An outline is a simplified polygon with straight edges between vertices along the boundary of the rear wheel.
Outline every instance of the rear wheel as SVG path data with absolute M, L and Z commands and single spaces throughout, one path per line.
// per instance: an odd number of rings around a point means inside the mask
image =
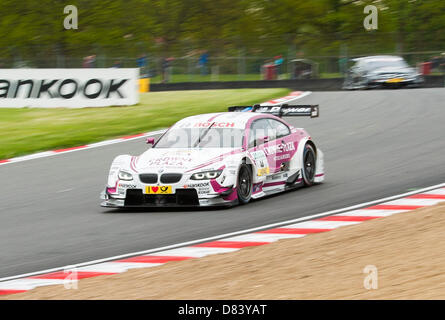
M 245 204 L 249 202 L 251 198 L 252 192 L 252 172 L 250 168 L 247 164 L 243 163 L 240 167 L 238 174 L 237 187 L 237 193 L 238 199 L 240 204 Z
M 306 186 L 310 186 L 314 184 L 316 168 L 316 157 L 315 152 L 313 148 L 310 144 L 306 144 L 303 154 L 303 161 L 302 176 L 304 183 Z

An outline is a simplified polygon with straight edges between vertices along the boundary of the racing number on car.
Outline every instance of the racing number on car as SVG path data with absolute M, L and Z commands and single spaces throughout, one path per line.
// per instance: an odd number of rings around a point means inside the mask
M 257 175 L 259 176 L 263 176 L 269 174 L 270 170 L 266 156 L 263 150 L 259 150 L 251 152 L 251 154 L 256 164 L 257 168 Z
M 172 192 L 172 187 L 170 186 L 146 186 L 146 193 L 149 194 L 171 194 Z

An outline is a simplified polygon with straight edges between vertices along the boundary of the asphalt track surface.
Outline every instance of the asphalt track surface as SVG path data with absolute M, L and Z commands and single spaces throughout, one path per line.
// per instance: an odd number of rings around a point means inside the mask
M 445 182 L 445 89 L 440 89 L 392 90 L 339 92 L 318 92 L 296 101 L 300 104 L 319 104 L 321 117 L 316 119 L 287 118 L 293 125 L 306 128 L 325 154 L 326 182 L 321 185 L 297 190 L 255 201 L 247 205 L 229 209 L 195 210 L 143 210 L 123 211 L 100 208 L 99 194 L 103 188 L 112 159 L 119 154 L 140 154 L 147 148 L 143 139 L 28 161 L 0 166 L 0 278 L 145 250 L 306 216 L 402 193 L 412 189 Z

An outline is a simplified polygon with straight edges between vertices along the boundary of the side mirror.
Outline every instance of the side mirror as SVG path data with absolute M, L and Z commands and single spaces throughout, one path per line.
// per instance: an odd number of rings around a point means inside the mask
M 146 143 L 149 144 L 154 145 L 155 141 L 155 139 L 151 137 L 149 138 L 147 138 Z

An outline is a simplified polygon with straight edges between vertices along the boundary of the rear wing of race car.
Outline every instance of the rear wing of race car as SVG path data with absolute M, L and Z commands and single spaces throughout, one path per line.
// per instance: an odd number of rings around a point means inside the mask
M 232 106 L 228 108 L 228 112 L 247 112 L 266 113 L 275 115 L 279 117 L 286 116 L 309 116 L 312 118 L 319 117 L 319 105 L 289 105 L 287 104 L 271 106 L 262 106 L 258 104 L 253 106 Z

